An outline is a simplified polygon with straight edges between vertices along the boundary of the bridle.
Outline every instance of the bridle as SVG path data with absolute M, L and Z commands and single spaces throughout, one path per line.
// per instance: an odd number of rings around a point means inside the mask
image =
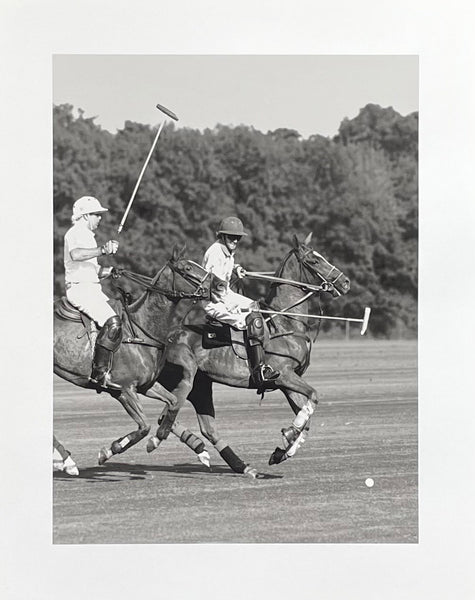
M 343 272 L 330 263 L 319 254 L 315 252 L 312 248 L 300 246 L 292 249 L 286 258 L 281 268 L 283 269 L 287 260 L 293 253 L 296 257 L 300 268 L 300 276 L 307 275 L 307 272 L 311 274 L 313 278 L 317 277 L 321 279 L 323 283 L 321 284 L 327 289 L 321 289 L 324 291 L 333 292 L 340 296 L 341 292 L 335 287 L 335 283 L 343 276 Z M 319 257 L 327 263 L 330 267 L 329 273 L 325 276 L 316 268 L 315 261 L 309 261 L 308 258 L 310 255 L 314 258 Z M 310 283 L 307 278 L 305 282 Z M 333 279 L 330 277 L 334 273 Z
M 167 265 L 173 273 L 172 286 L 172 292 L 175 288 L 176 275 L 180 275 L 187 283 L 196 286 L 192 292 L 184 292 L 185 295 L 179 295 L 183 292 L 177 292 L 179 298 L 193 298 L 197 300 L 209 298 L 210 294 L 211 274 L 199 264 L 191 260 L 185 259 L 180 259 L 176 261 L 170 260 Z
M 319 296 L 319 313 L 324 314 L 320 302 L 320 292 L 328 292 L 333 294 L 342 295 L 334 286 L 335 282 L 344 274 L 341 271 L 332 265 L 312 249 L 303 245 L 299 245 L 291 250 L 283 260 L 276 274 L 276 279 L 282 279 L 273 283 L 272 287 L 285 283 L 289 283 L 303 290 L 307 293 L 295 302 L 278 311 L 266 320 L 270 320 L 280 312 L 287 312 L 301 305 L 315 295 Z M 285 280 L 280 277 L 288 261 L 294 255 L 299 266 L 299 281 Z M 315 261 L 315 257 L 319 257 L 327 263 L 330 267 L 329 273 L 325 276 L 316 268 Z M 317 277 L 321 280 L 321 284 L 317 286 L 311 282 Z M 316 335 L 317 337 L 320 329 L 321 322 L 319 322 Z M 333 280 L 328 276 L 335 274 Z M 309 260 L 311 256 L 314 260 Z

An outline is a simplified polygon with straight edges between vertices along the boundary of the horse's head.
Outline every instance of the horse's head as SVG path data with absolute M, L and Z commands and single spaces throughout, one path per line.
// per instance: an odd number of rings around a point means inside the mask
M 350 289 L 350 280 L 343 272 L 329 262 L 318 252 L 314 250 L 310 246 L 312 234 L 310 233 L 306 238 L 303 243 L 299 242 L 295 236 L 294 241 L 294 247 L 293 251 L 299 263 L 302 277 L 305 275 L 308 283 L 312 283 L 309 278 L 310 277 L 314 280 L 321 281 L 325 284 L 328 284 L 328 291 L 335 297 L 346 294 Z
M 173 279 L 172 283 L 174 288 L 182 287 L 178 282 L 177 276 L 187 284 L 190 292 L 197 295 L 205 295 L 209 289 L 209 278 L 210 274 L 199 264 L 183 257 L 185 250 L 184 246 L 180 251 L 175 247 L 171 257 L 167 264 L 173 275 Z

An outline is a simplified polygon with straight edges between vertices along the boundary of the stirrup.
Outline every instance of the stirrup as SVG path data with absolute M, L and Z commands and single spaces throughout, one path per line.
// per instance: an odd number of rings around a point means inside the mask
M 276 380 L 280 376 L 280 372 L 273 369 L 270 365 L 265 364 L 260 366 L 258 370 L 258 375 L 261 381 L 263 382 Z
M 268 365 L 260 365 L 253 373 L 253 379 L 255 384 L 257 388 L 257 394 L 264 395 L 265 391 L 271 389 L 275 389 L 274 381 L 280 376 L 280 372 L 276 371 Z

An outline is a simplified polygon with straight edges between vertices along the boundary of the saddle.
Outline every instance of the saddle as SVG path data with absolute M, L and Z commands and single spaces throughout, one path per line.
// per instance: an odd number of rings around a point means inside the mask
M 54 302 L 54 312 L 60 319 L 76 322 L 82 322 L 82 318 L 81 316 L 83 313 L 69 302 L 65 295 L 58 300 Z M 88 319 L 90 320 L 87 315 L 83 315 Z
M 58 300 L 54 302 L 54 314 L 63 320 L 83 324 L 84 329 L 82 334 L 78 335 L 78 339 L 86 335 L 88 336 L 91 355 L 93 355 L 98 332 L 98 328 L 94 320 L 93 320 L 85 313 L 81 311 L 69 302 L 65 295 Z
M 81 322 L 87 327 L 91 322 L 95 323 L 87 314 L 81 311 L 69 302 L 66 296 L 63 296 L 54 302 L 54 312 L 60 319 L 76 322 Z M 113 299 L 109 301 L 111 305 L 123 322 L 125 326 L 123 315 L 127 312 L 126 307 L 133 301 L 130 293 L 124 291 L 120 288 L 118 288 L 121 295 L 120 299 L 117 300 Z

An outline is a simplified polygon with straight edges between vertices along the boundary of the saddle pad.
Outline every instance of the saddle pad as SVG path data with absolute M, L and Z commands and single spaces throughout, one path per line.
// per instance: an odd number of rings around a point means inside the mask
M 230 328 L 229 326 L 219 323 L 208 323 L 204 324 L 202 342 L 203 348 L 208 349 L 216 348 L 225 346 L 229 346 L 232 344 Z
M 245 332 L 230 327 L 229 325 L 221 323 L 217 321 L 209 321 L 205 323 L 203 329 L 202 344 L 204 349 L 209 349 L 227 346 L 232 346 L 235 353 L 241 359 L 247 360 L 247 353 L 245 343 Z

